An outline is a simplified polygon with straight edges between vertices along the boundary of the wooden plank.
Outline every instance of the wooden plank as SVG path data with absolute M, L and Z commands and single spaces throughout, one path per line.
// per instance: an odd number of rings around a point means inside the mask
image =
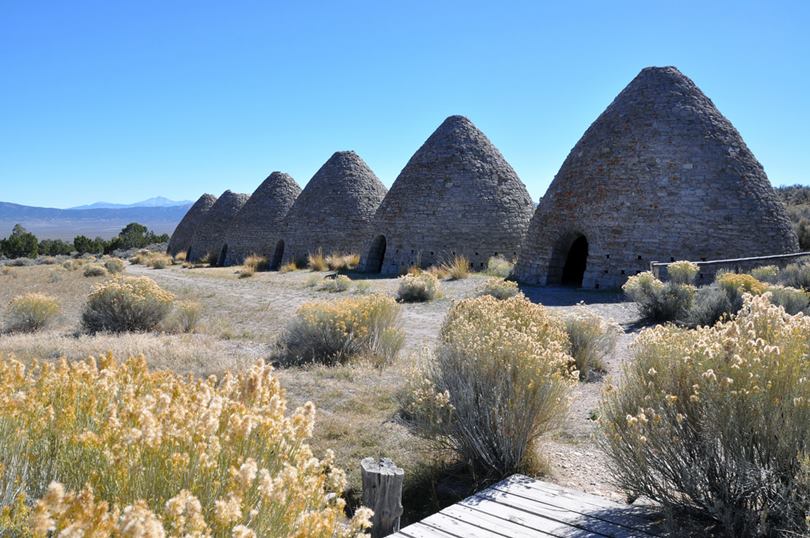
M 598 504 L 592 499 L 571 494 L 562 490 L 558 493 L 554 492 L 555 488 L 536 487 L 535 484 L 523 482 L 507 484 L 505 489 L 501 487 L 502 482 L 495 485 L 491 489 L 516 495 L 541 503 L 573 512 L 583 517 L 592 518 L 620 527 L 633 530 L 639 536 L 660 536 L 651 530 L 656 523 L 644 515 L 644 510 L 597 498 Z
M 402 529 L 397 533 L 393 534 L 388 538 L 456 538 L 458 537 L 428 526 L 421 522 L 417 522 Z
M 493 529 L 488 529 L 475 524 L 452 517 L 439 512 L 430 516 L 422 521 L 421 523 L 448 533 L 461 538 L 511 538 L 509 534 Z
M 457 504 L 444 509 L 442 513 L 492 529 L 507 532 L 510 537 L 517 538 L 537 538 L 541 536 L 550 536 L 560 538 L 565 534 L 550 532 L 560 527 L 559 525 L 549 520 L 542 518 L 536 518 L 542 522 L 532 522 L 530 518 L 526 518 L 504 509 L 504 507 L 495 503 L 487 502 L 496 508 L 483 504 L 473 507 L 461 504 Z M 498 511 L 502 515 L 495 515 Z M 570 530 L 570 526 L 565 527 Z

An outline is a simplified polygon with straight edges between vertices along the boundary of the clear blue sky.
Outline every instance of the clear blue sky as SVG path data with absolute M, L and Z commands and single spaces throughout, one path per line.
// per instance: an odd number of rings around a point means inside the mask
M 810 182 L 810 2 L 606 1 L 581 2 L 361 1 L 220 2 L 159 0 L 42 2 L 34 0 L 8 0 L 0 5 L 0 200 L 62 208 L 95 201 L 130 202 L 157 195 L 193 200 L 203 192 L 252 191 L 271 170 L 288 171 L 302 186 L 334 151 L 354 148 L 389 187 L 412 153 L 448 114 L 466 114 L 495 143 L 520 175 L 535 200 L 542 195 L 568 152 L 588 126 L 644 65 L 675 65 L 694 80 L 741 132 L 775 184 Z

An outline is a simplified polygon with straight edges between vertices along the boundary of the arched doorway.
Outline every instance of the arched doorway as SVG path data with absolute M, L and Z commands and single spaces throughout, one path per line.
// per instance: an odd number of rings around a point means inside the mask
M 366 265 L 365 267 L 367 272 L 374 273 L 381 273 L 386 249 L 386 239 L 384 235 L 379 235 L 373 240 L 368 253 Z
M 270 270 L 278 270 L 281 265 L 283 258 L 285 245 L 284 240 L 279 240 L 276 245 L 270 265 Z
M 228 247 L 227 243 L 223 245 L 216 263 L 217 266 L 221 267 L 225 266 L 226 258 L 227 260 Z
M 588 254 L 588 243 L 585 236 L 579 236 L 571 245 L 568 251 L 561 277 L 561 284 L 565 286 L 581 287 L 586 267 Z

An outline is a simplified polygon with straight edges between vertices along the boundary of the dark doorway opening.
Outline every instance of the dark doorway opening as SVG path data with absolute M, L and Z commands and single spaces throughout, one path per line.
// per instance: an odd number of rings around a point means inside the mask
M 269 268 L 274 271 L 278 270 L 280 268 L 283 258 L 284 251 L 285 245 L 284 240 L 279 240 L 276 245 L 271 262 Z
M 225 266 L 228 250 L 228 245 L 224 244 L 222 248 L 216 263 L 217 266 L 221 267 Z
M 580 236 L 570 245 L 562 273 L 561 284 L 565 286 L 581 287 L 586 267 L 588 254 L 588 244 L 587 240 L 584 236 Z
M 386 240 L 383 235 L 379 235 L 373 240 L 367 256 L 366 271 L 372 273 L 381 273 L 386 249 Z

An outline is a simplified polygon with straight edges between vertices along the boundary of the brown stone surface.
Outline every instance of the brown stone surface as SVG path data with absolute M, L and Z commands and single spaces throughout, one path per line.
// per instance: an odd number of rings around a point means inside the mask
M 466 255 L 475 269 L 483 268 L 490 256 L 515 257 L 532 214 L 532 201 L 523 183 L 495 146 L 464 116 L 451 116 L 445 120 L 412 157 L 398 177 L 377 211 L 363 253 L 363 266 L 366 271 L 396 274 L 411 265 L 428 266 L 446 261 L 456 255 Z
M 219 265 L 230 265 L 241 264 L 246 256 L 256 254 L 271 259 L 276 245 L 281 237 L 284 218 L 302 190 L 290 175 L 277 171 L 270 174 L 254 192 L 232 221 L 224 237 L 224 255 Z
M 200 223 L 204 220 L 205 216 L 217 200 L 215 196 L 206 193 L 201 196 L 189 209 L 174 231 L 170 239 L 167 250 L 170 255 L 174 256 L 183 251 L 187 251 L 191 245 L 193 235 Z
M 619 287 L 628 276 L 648 269 L 650 261 L 692 260 L 697 261 L 796 252 L 799 244 L 782 205 L 778 201 L 764 171 L 733 126 L 691 80 L 672 67 L 644 68 L 590 127 L 569 154 L 535 212 L 516 267 L 516 276 L 524 282 L 545 285 L 561 283 L 570 247 L 581 236 L 587 241 L 587 260 L 581 286 L 588 288 Z
M 284 220 L 283 247 L 279 243 L 273 266 L 282 261 L 305 261 L 308 254 L 321 250 L 324 254 L 337 253 L 358 253 L 366 237 L 369 223 L 386 192 L 385 187 L 362 159 L 354 151 L 341 151 L 333 154 L 330 158 L 315 174 L 298 197 Z
M 208 256 L 214 257 L 209 259 L 216 260 L 220 254 L 224 241 L 224 235 L 232 220 L 250 197 L 246 194 L 236 193 L 226 190 L 217 200 L 204 217 L 195 231 L 188 252 L 188 260 L 193 261 L 199 261 Z

